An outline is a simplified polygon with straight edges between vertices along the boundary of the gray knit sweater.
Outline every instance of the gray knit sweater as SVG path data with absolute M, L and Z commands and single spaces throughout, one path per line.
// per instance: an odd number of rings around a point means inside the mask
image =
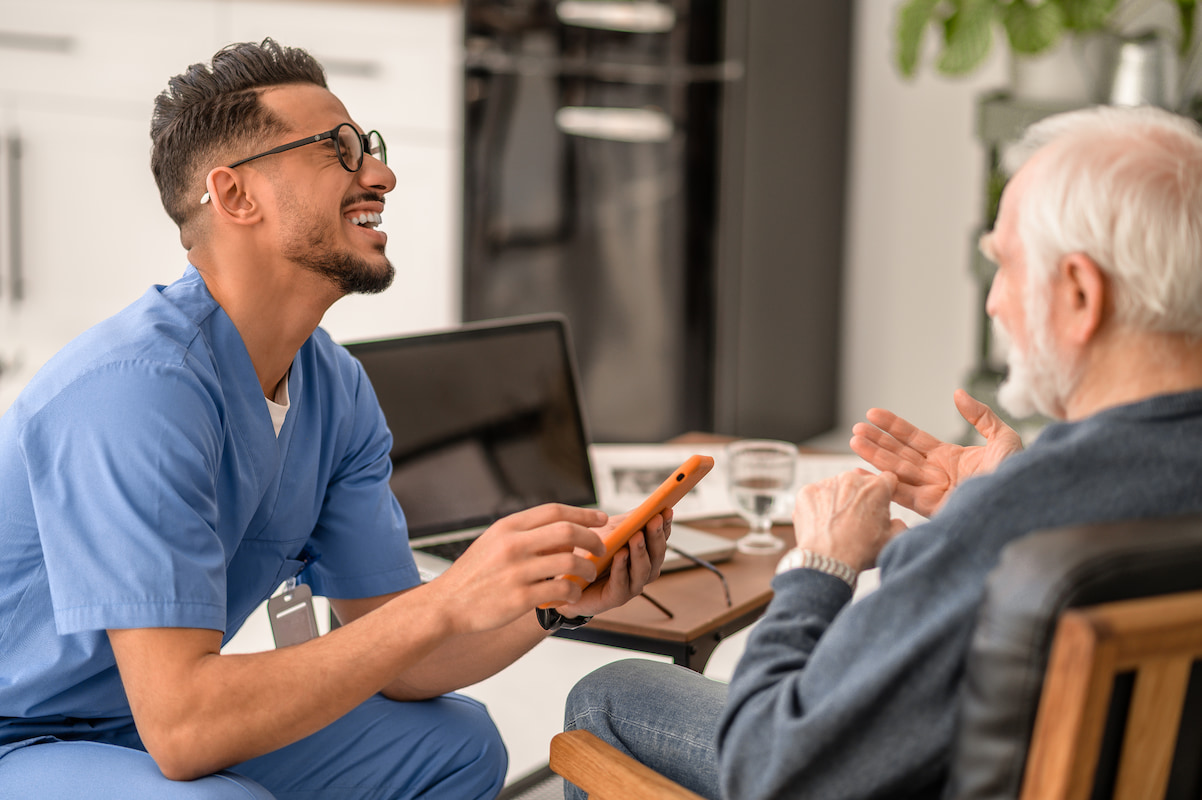
M 956 719 L 956 697 L 985 580 L 1006 544 L 1033 531 L 1070 524 L 1202 512 L 1202 391 L 1163 396 L 1105 411 L 1083 421 L 1050 425 L 1029 449 L 1008 459 L 995 473 L 965 482 L 931 520 L 900 535 L 880 554 L 881 584 L 878 590 L 852 605 L 850 589 L 839 579 L 807 569 L 790 570 L 774 579 L 775 598 L 751 637 L 732 681 L 718 737 L 724 797 L 734 800 L 805 797 L 826 799 L 939 797 L 945 781 Z

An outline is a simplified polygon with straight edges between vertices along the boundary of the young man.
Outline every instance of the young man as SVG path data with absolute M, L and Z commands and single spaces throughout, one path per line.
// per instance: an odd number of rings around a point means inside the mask
M 379 222 L 394 181 L 378 133 L 364 134 L 326 85 L 321 67 L 306 53 L 267 42 L 232 46 L 174 79 L 155 104 L 152 164 L 166 210 L 179 226 L 190 263 L 180 281 L 151 289 L 129 308 L 81 336 L 40 371 L 0 424 L 0 797 L 493 797 L 503 781 L 507 759 L 495 728 L 479 703 L 448 693 L 493 674 L 531 648 L 566 618 L 587 617 L 628 600 L 659 573 L 668 521 L 659 516 L 615 559 L 611 576 L 582 591 L 557 575 L 597 575 L 582 553 L 603 550 L 596 529 L 609 524 L 601 512 L 556 506 L 536 507 L 496 522 L 444 576 L 420 586 L 401 511 L 389 488 L 391 437 L 362 368 L 317 326 L 328 306 L 349 292 L 381 292 L 393 278 Z M 258 655 L 222 655 L 221 645 L 281 582 L 294 576 L 328 598 L 343 625 L 326 636 Z M 546 603 L 559 612 L 535 614 Z
M 1023 452 L 1019 437 L 982 404 L 957 392 L 956 405 L 987 441 L 981 448 L 946 445 L 888 412 L 874 409 L 853 431 L 852 448 L 882 473 L 852 472 L 799 490 L 793 519 L 797 546 L 781 560 L 768 612 L 752 634 L 729 687 L 658 664 L 623 662 L 584 678 L 569 698 L 566 726 L 588 729 L 706 797 L 765 798 L 941 797 L 955 728 L 958 689 L 984 583 L 1006 544 L 1034 531 L 1062 525 L 1202 512 L 1202 254 L 1202 132 L 1195 123 L 1156 109 L 1096 108 L 1051 118 L 1033 127 L 1013 154 L 1020 165 L 1004 192 L 996 228 L 982 240 L 982 249 L 998 266 L 986 310 L 1013 342 L 1001 402 L 1018 417 L 1037 411 L 1057 419 Z M 851 605 L 856 574 L 875 563 L 881 567 L 880 588 Z M 893 499 L 931 518 L 908 532 L 888 514 Z

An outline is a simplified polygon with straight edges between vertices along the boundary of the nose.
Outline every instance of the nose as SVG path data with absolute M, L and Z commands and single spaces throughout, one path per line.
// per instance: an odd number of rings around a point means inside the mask
M 365 154 L 361 168 L 357 173 L 361 184 L 366 188 L 383 193 L 391 192 L 396 187 L 396 176 L 389 166 L 370 154 Z
M 1008 286 L 1012 284 L 1013 275 L 1003 275 L 1003 269 L 999 263 L 995 268 L 985 303 L 985 313 L 991 318 L 996 318 L 1002 310 L 1001 306 L 1005 305 Z

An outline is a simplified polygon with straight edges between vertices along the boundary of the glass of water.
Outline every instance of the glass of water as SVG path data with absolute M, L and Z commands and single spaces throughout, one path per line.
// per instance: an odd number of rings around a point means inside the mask
M 784 441 L 749 439 L 734 442 L 727 447 L 728 490 L 738 512 L 749 524 L 750 532 L 736 542 L 738 551 L 751 554 L 769 554 L 781 551 L 785 543 L 771 533 L 774 517 L 784 512 L 791 501 L 797 466 L 798 452 L 796 445 Z

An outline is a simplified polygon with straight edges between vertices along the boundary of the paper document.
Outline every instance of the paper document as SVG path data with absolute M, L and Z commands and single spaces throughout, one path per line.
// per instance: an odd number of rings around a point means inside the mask
M 677 467 L 693 454 L 710 455 L 716 460 L 711 473 L 676 505 L 675 520 L 682 521 L 738 515 L 727 489 L 727 476 L 724 457 L 725 447 L 719 444 L 666 444 L 592 444 L 590 450 L 600 507 L 608 513 L 619 513 L 633 508 Z M 804 454 L 799 455 L 797 477 L 791 495 L 802 486 L 857 468 L 869 468 L 864 460 L 853 454 Z M 922 522 L 924 518 L 894 503 L 891 514 L 912 525 Z M 775 521 L 786 524 L 791 520 L 792 502 Z

